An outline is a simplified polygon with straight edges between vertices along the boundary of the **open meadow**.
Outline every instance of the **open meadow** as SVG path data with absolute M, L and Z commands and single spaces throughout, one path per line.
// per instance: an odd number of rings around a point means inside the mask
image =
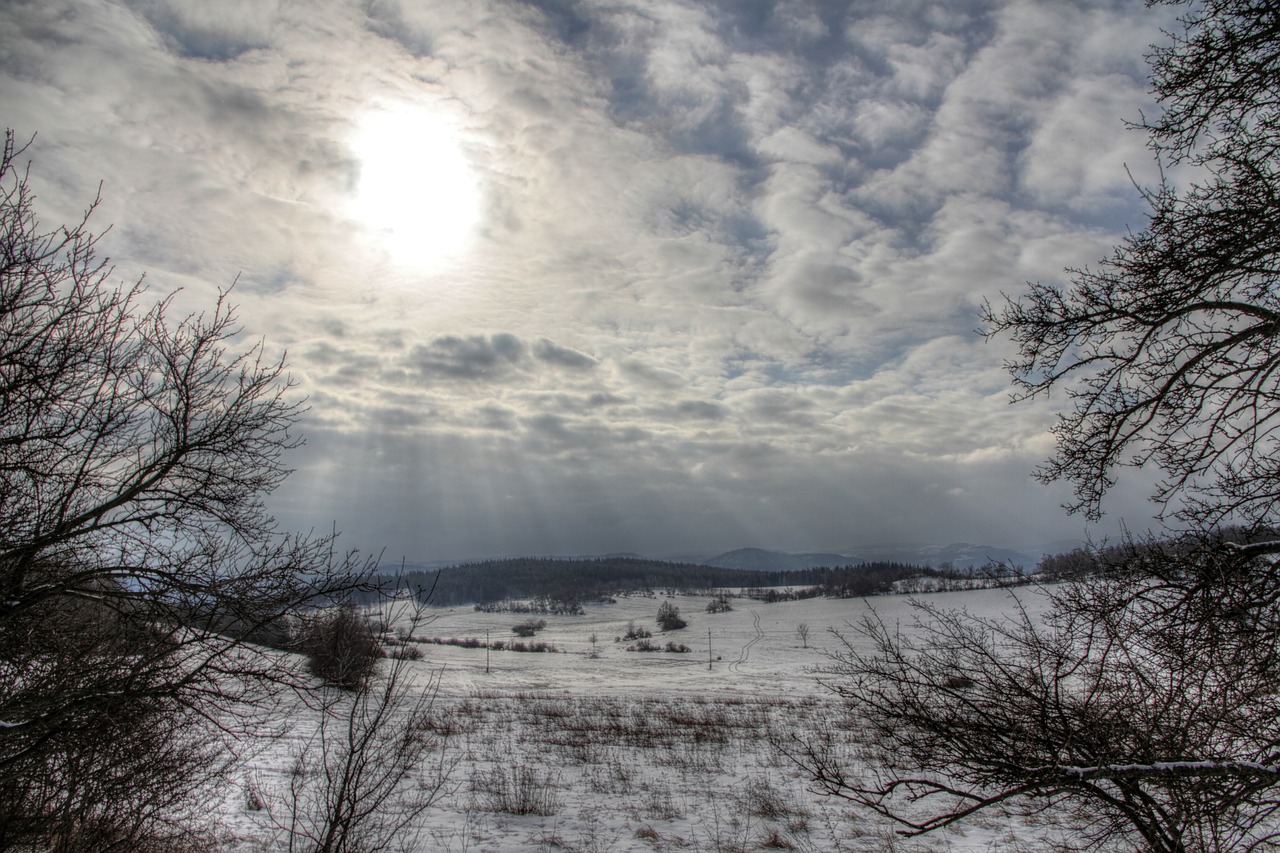
M 440 797 L 422 816 L 408 851 L 763 851 L 1018 850 L 1019 834 L 1010 820 L 986 818 L 920 839 L 901 839 L 886 822 L 813 792 L 773 744 L 797 736 L 829 735 L 842 750 L 854 747 L 857 729 L 838 700 L 819 684 L 819 671 L 840 643 L 832 629 L 857 642 L 852 626 L 874 608 L 884 622 L 907 633 L 913 618 L 908 596 L 764 602 L 733 596 L 729 612 L 707 613 L 710 595 L 664 595 L 658 592 L 587 605 L 583 615 L 541 615 L 547 624 L 532 639 L 520 640 L 511 630 L 532 617 L 526 613 L 480 612 L 471 607 L 433 608 L 407 639 L 405 626 L 391 619 L 389 637 L 400 627 L 401 649 L 418 648 L 424 657 L 410 664 L 419 689 L 436 689 L 429 727 L 435 739 L 428 778 L 444 781 Z M 308 712 L 300 707 L 280 740 L 248 761 L 243 788 L 227 799 L 226 818 L 235 845 L 246 850 L 274 849 L 268 810 L 280 815 L 280 795 L 293 769 L 291 747 L 308 737 Z M 925 594 L 919 599 L 988 616 L 1009 611 L 1016 605 L 1009 590 Z M 671 601 L 690 624 L 681 630 L 659 632 L 654 618 L 662 601 Z M 444 644 L 490 641 L 544 643 L 556 650 L 533 653 Z M 623 635 L 632 627 L 649 629 L 656 651 L 638 651 Z M 1016 595 L 1034 608 L 1038 594 L 1024 587 Z M 665 651 L 668 641 L 690 649 L 686 652 Z M 797 629 L 808 625 L 807 643 Z

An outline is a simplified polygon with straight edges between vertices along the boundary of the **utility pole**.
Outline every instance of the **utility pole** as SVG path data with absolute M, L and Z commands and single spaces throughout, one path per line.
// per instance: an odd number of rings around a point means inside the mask
M 487 628 L 486 633 L 486 674 L 490 674 L 490 646 L 489 631 Z
M 713 668 L 713 661 L 711 643 L 711 630 L 712 629 L 708 628 L 708 668 L 711 672 Z

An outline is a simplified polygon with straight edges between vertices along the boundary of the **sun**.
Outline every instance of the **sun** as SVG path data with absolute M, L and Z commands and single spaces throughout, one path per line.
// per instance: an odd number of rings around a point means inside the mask
M 480 217 L 480 185 L 461 147 L 457 130 L 447 119 L 425 107 L 415 108 L 405 106 L 368 112 L 362 119 L 351 145 L 360 163 L 358 184 L 350 209 L 351 216 L 376 234 L 394 262 L 426 270 L 437 269 L 460 256 L 470 244 Z

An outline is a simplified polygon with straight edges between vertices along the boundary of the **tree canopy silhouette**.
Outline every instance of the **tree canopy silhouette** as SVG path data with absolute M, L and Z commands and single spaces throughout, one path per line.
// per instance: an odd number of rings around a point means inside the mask
M 0 848 L 40 840 L 58 849 L 108 849 L 161 826 L 178 827 L 174 814 L 225 768 L 226 753 L 210 740 L 209 732 L 234 732 L 250 723 L 254 705 L 276 681 L 293 679 L 285 660 L 247 641 L 281 638 L 287 617 L 350 589 L 369 568 L 351 555 L 334 555 L 332 536 L 292 536 L 279 531 L 263 500 L 289 473 L 282 456 L 300 442 L 295 426 L 303 410 L 281 360 L 269 356 L 261 342 L 242 344 L 234 311 L 224 293 L 207 313 L 173 318 L 173 299 L 150 300 L 141 284 L 111 286 L 111 271 L 87 225 L 96 200 L 79 223 L 45 231 L 37 221 L 21 148 L 9 131 L 0 158 Z

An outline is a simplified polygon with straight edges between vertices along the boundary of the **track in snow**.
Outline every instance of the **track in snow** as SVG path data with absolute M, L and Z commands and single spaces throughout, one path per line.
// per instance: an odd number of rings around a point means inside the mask
M 762 639 L 764 638 L 764 633 L 760 626 L 760 618 L 757 610 L 752 610 L 751 614 L 753 618 L 753 625 L 756 635 L 745 644 L 741 650 L 739 659 L 729 664 L 728 670 L 735 673 L 740 672 L 741 665 L 747 662 L 749 658 L 751 648 Z

